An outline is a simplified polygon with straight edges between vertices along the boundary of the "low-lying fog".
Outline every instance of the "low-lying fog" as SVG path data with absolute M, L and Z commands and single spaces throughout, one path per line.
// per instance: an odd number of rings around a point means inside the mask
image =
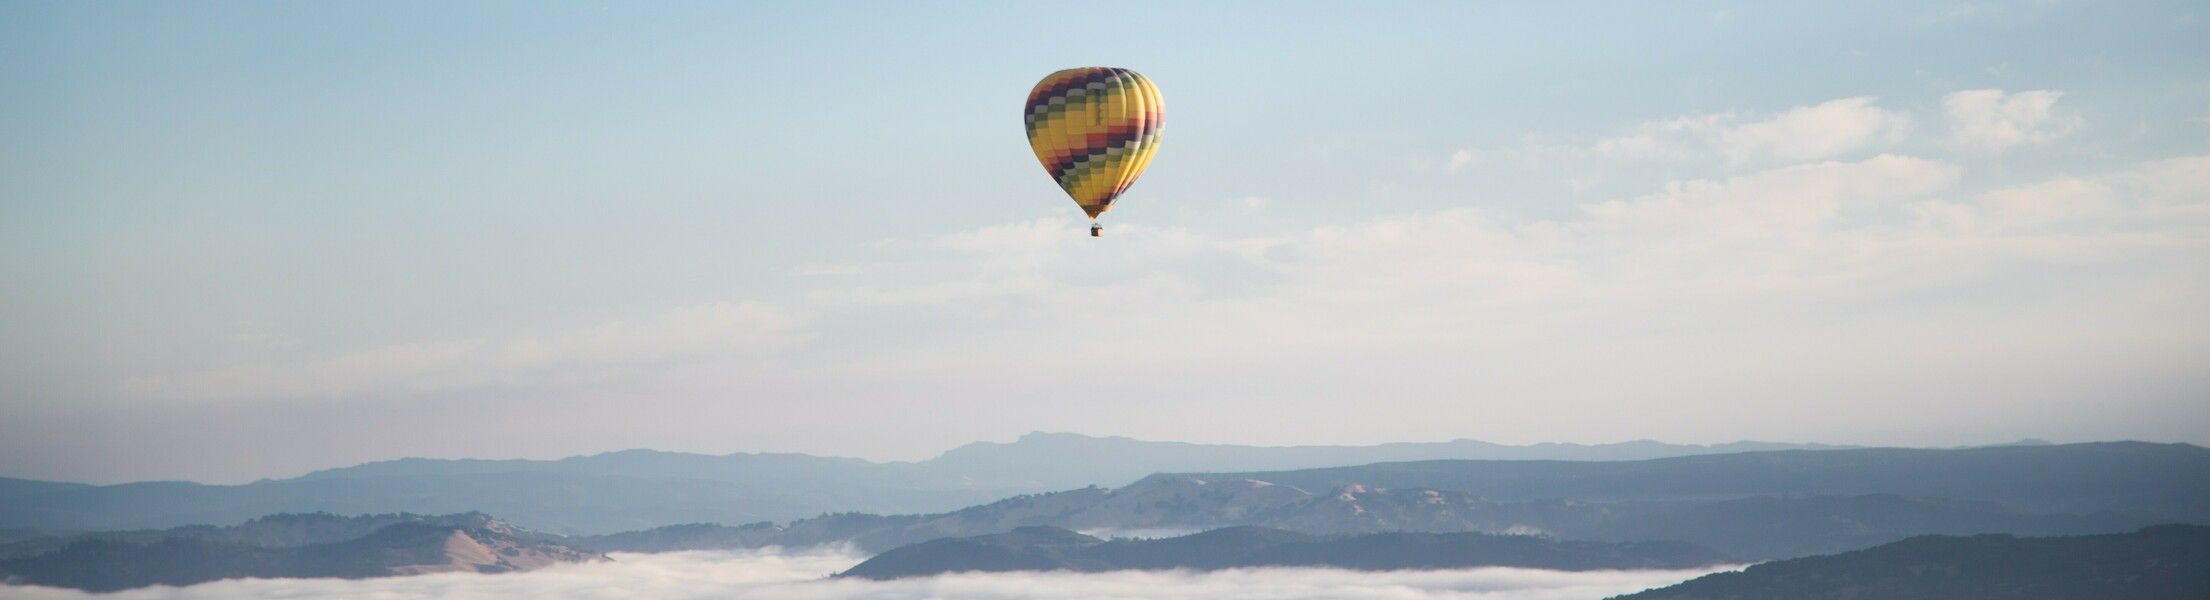
M 893 581 L 828 580 L 826 576 L 857 564 L 866 556 L 846 550 L 786 551 L 770 550 L 741 552 L 706 551 L 653 554 L 616 554 L 612 562 L 565 565 L 519 574 L 443 574 L 358 580 L 314 579 L 227 580 L 180 588 L 155 587 L 98 596 L 72 590 L 29 587 L 0 587 L 0 596 L 35 599 L 202 599 L 336 597 L 359 598 L 791 598 L 1222 598 L 1482 598 L 1577 599 L 1598 598 L 1676 583 L 1717 570 L 1569 572 L 1508 568 L 1405 572 L 1364 572 L 1316 568 L 1274 568 L 1200 572 L 1032 573 L 962 574 Z

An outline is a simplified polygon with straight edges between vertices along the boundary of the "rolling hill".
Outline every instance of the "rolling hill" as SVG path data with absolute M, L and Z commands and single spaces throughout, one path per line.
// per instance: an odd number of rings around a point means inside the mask
M 603 560 L 603 556 L 532 537 L 482 515 L 419 516 L 346 518 L 323 515 L 288 515 L 233 528 L 203 528 L 129 536 L 83 537 L 42 553 L 0 560 L 0 578 L 12 583 L 71 588 L 100 592 L 158 585 L 178 586 L 230 578 L 361 578 L 447 572 L 493 573 L 530 570 L 564 562 Z
M 1117 489 L 1091 488 L 1019 496 L 945 513 L 910 515 L 835 514 L 778 525 L 769 522 L 735 527 L 700 524 L 577 541 L 595 549 L 647 551 L 741 545 L 797 545 L 841 541 L 878 551 L 931 539 L 1001 533 L 1021 526 L 1048 526 L 1102 534 L 1162 535 L 1236 526 L 1253 526 L 1320 534 L 1357 534 L 1395 531 L 1525 533 L 1601 541 L 1683 540 L 1747 559 L 1785 558 L 1850 550 L 1927 534 L 1999 533 L 2057 535 L 2126 531 L 2159 521 L 2210 522 L 2210 492 L 2195 482 L 2206 464 L 2201 447 L 2127 443 L 1888 452 L 1859 451 L 1775 452 L 1615 463 L 1499 461 L 1388 463 L 1348 468 L 1211 475 L 1157 475 Z M 1598 490 L 1601 500 L 1541 496 L 1468 476 L 1468 472 L 1515 472 L 1542 485 L 1546 472 L 1580 490 Z M 1958 493 L 1949 482 L 1916 480 L 1985 465 L 2001 477 L 1982 477 L 1964 499 L 1911 493 Z M 1505 500 L 1458 488 L 1384 487 L 1372 481 L 1465 484 L 1509 496 Z M 1849 484 L 1804 487 L 1849 493 L 1801 493 L 1788 483 L 1830 478 Z M 1683 479 L 1651 482 L 1637 470 L 1674 474 Z
M 1591 501 L 1687 500 L 1779 495 L 1841 495 L 1885 494 L 1994 502 L 2026 513 L 2089 513 L 2112 511 L 2146 519 L 2191 521 L 2210 519 L 2210 449 L 2184 444 L 2104 443 L 1947 449 L 1863 449 L 1756 452 L 1613 462 L 1435 460 L 1268 472 L 1164 474 L 1153 477 L 1216 480 L 1254 479 L 1311 490 L 1333 489 L 1354 485 L 1460 491 L 1499 501 L 1524 501 L 1557 498 Z
M 1717 600 L 1877 598 L 1897 600 L 1965 599 L 2064 600 L 2082 598 L 2168 599 L 2180 600 L 2210 597 L 2210 527 L 2165 524 L 2129 533 L 2063 537 L 2025 538 L 2003 535 L 1917 537 L 1860 551 L 1758 564 L 1739 572 L 1713 574 L 1676 585 L 1623 596 L 1618 600 Z

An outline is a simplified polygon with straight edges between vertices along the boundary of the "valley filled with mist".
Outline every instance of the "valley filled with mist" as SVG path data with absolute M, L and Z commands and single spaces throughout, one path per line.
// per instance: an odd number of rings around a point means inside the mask
M 229 486 L 158 482 L 101 486 L 0 479 L 0 574 L 10 585 L 108 592 L 169 585 L 194 591 L 239 577 L 277 581 L 503 573 L 525 578 L 635 568 L 605 563 L 723 560 L 726 568 L 807 555 L 838 566 L 801 577 L 788 572 L 761 585 L 797 585 L 792 593 L 834 595 L 860 581 L 931 580 L 926 585 L 975 585 L 1020 573 L 1164 571 L 1196 590 L 1256 569 L 1343 580 L 1342 572 L 1419 573 L 1475 569 L 1479 577 L 1418 576 L 1474 590 L 1523 576 L 1533 588 L 1584 590 L 1598 580 L 1670 583 L 1743 565 L 1863 551 L 1905 541 L 1999 534 L 2034 539 L 2123 534 L 2154 526 L 2210 523 L 2210 449 L 2184 444 L 2039 442 L 1964 448 L 1865 448 L 1755 443 L 1697 446 L 1656 443 L 1508 446 L 1469 441 L 1332 447 L 1248 447 L 1037 433 L 1009 443 L 972 443 L 919 463 L 889 463 L 791 454 L 714 456 L 635 450 L 549 461 L 404 459 L 322 470 L 295 478 Z M 2182 536 L 2173 559 L 2185 561 L 2204 539 Z M 225 594 L 269 592 L 222 586 Z

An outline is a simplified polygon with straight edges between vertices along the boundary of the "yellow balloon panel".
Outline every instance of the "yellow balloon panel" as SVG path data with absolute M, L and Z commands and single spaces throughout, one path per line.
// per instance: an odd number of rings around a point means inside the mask
M 1110 209 L 1115 201 L 1138 178 L 1157 149 L 1164 109 L 1157 88 L 1145 76 L 1126 69 L 1103 67 L 1085 67 L 1054 72 L 1037 84 L 1030 94 L 1025 111 L 1026 130 L 1033 150 L 1045 169 L 1093 220 Z

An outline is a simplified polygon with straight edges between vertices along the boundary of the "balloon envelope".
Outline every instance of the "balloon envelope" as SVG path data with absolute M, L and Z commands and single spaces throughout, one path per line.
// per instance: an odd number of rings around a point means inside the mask
M 1031 92 L 1025 107 L 1026 130 L 1033 150 L 1048 173 L 1093 220 L 1110 209 L 1115 201 L 1140 175 L 1157 150 L 1164 109 L 1157 89 L 1149 79 L 1131 70 L 1107 67 L 1085 67 L 1058 71 L 1044 78 Z

